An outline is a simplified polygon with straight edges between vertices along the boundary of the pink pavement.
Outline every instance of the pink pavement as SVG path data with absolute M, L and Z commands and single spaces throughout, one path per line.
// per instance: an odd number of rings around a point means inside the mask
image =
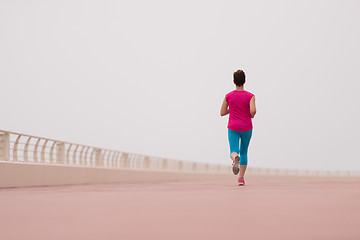
M 236 239 L 255 240 L 271 239 L 282 240 L 300 239 L 329 240 L 334 239 L 360 240 L 360 178 L 340 177 L 289 177 L 248 175 L 245 187 L 237 187 L 237 178 L 229 173 L 228 177 L 224 175 L 199 180 L 153 183 L 134 183 L 45 187 L 0 189 L 0 239 L 7 240 L 60 240 L 139 239 L 172 240 L 189 239 Z

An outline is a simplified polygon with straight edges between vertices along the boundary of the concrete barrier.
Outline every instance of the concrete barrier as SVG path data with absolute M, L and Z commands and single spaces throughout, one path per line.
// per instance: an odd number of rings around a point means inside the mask
M 174 181 L 181 181 L 203 179 L 211 179 L 217 175 L 222 175 L 226 172 L 214 173 L 174 171 L 155 170 L 143 169 L 124 169 L 96 167 L 71 166 L 48 164 L 19 163 L 7 162 L 0 162 L 0 188 L 19 187 L 42 186 L 67 185 L 74 184 L 88 184 L 111 183 L 159 182 Z M 230 171 L 227 175 L 231 176 Z

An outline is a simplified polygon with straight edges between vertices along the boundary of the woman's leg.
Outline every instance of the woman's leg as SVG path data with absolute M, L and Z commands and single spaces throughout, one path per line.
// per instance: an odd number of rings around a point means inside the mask
M 245 132 L 241 132 L 240 139 L 241 137 L 240 152 L 240 170 L 239 177 L 243 179 L 246 171 L 248 159 L 247 152 L 248 154 L 248 148 L 252 134 L 252 129 L 250 130 Z
M 235 131 L 228 129 L 228 137 L 230 149 L 230 156 L 233 161 L 235 161 L 235 157 L 238 156 L 239 152 L 240 152 L 239 145 L 239 141 L 240 137 L 237 131 Z

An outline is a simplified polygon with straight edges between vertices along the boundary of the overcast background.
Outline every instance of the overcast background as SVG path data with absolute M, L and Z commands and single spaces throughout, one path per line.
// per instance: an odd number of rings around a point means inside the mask
M 236 69 L 243 69 L 248 77 L 245 89 L 255 94 L 258 113 L 253 121 L 254 129 L 249 151 L 249 165 L 257 167 L 326 170 L 360 170 L 359 146 L 360 138 L 359 90 L 360 20 L 358 1 L 177 1 L 123 1 L 97 0 L 48 1 L 42 0 L 26 1 L 0 0 L 0 110 L 0 129 L 125 151 L 184 160 L 225 164 L 230 164 L 227 136 L 227 117 L 220 117 L 219 110 L 225 94 L 233 89 L 232 74 Z

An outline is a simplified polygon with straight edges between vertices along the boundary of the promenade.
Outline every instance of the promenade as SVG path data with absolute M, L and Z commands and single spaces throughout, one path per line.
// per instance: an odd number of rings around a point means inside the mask
M 77 240 L 84 239 L 88 240 L 151 239 L 173 239 L 237 239 L 256 240 L 270 239 L 283 240 L 299 239 L 329 240 L 334 239 L 360 240 L 360 177 L 317 177 L 248 175 L 244 187 L 237 186 L 235 177 L 230 174 L 206 175 L 181 181 L 148 182 L 40 187 L 0 189 L 0 239 L 9 240 L 46 240 Z

